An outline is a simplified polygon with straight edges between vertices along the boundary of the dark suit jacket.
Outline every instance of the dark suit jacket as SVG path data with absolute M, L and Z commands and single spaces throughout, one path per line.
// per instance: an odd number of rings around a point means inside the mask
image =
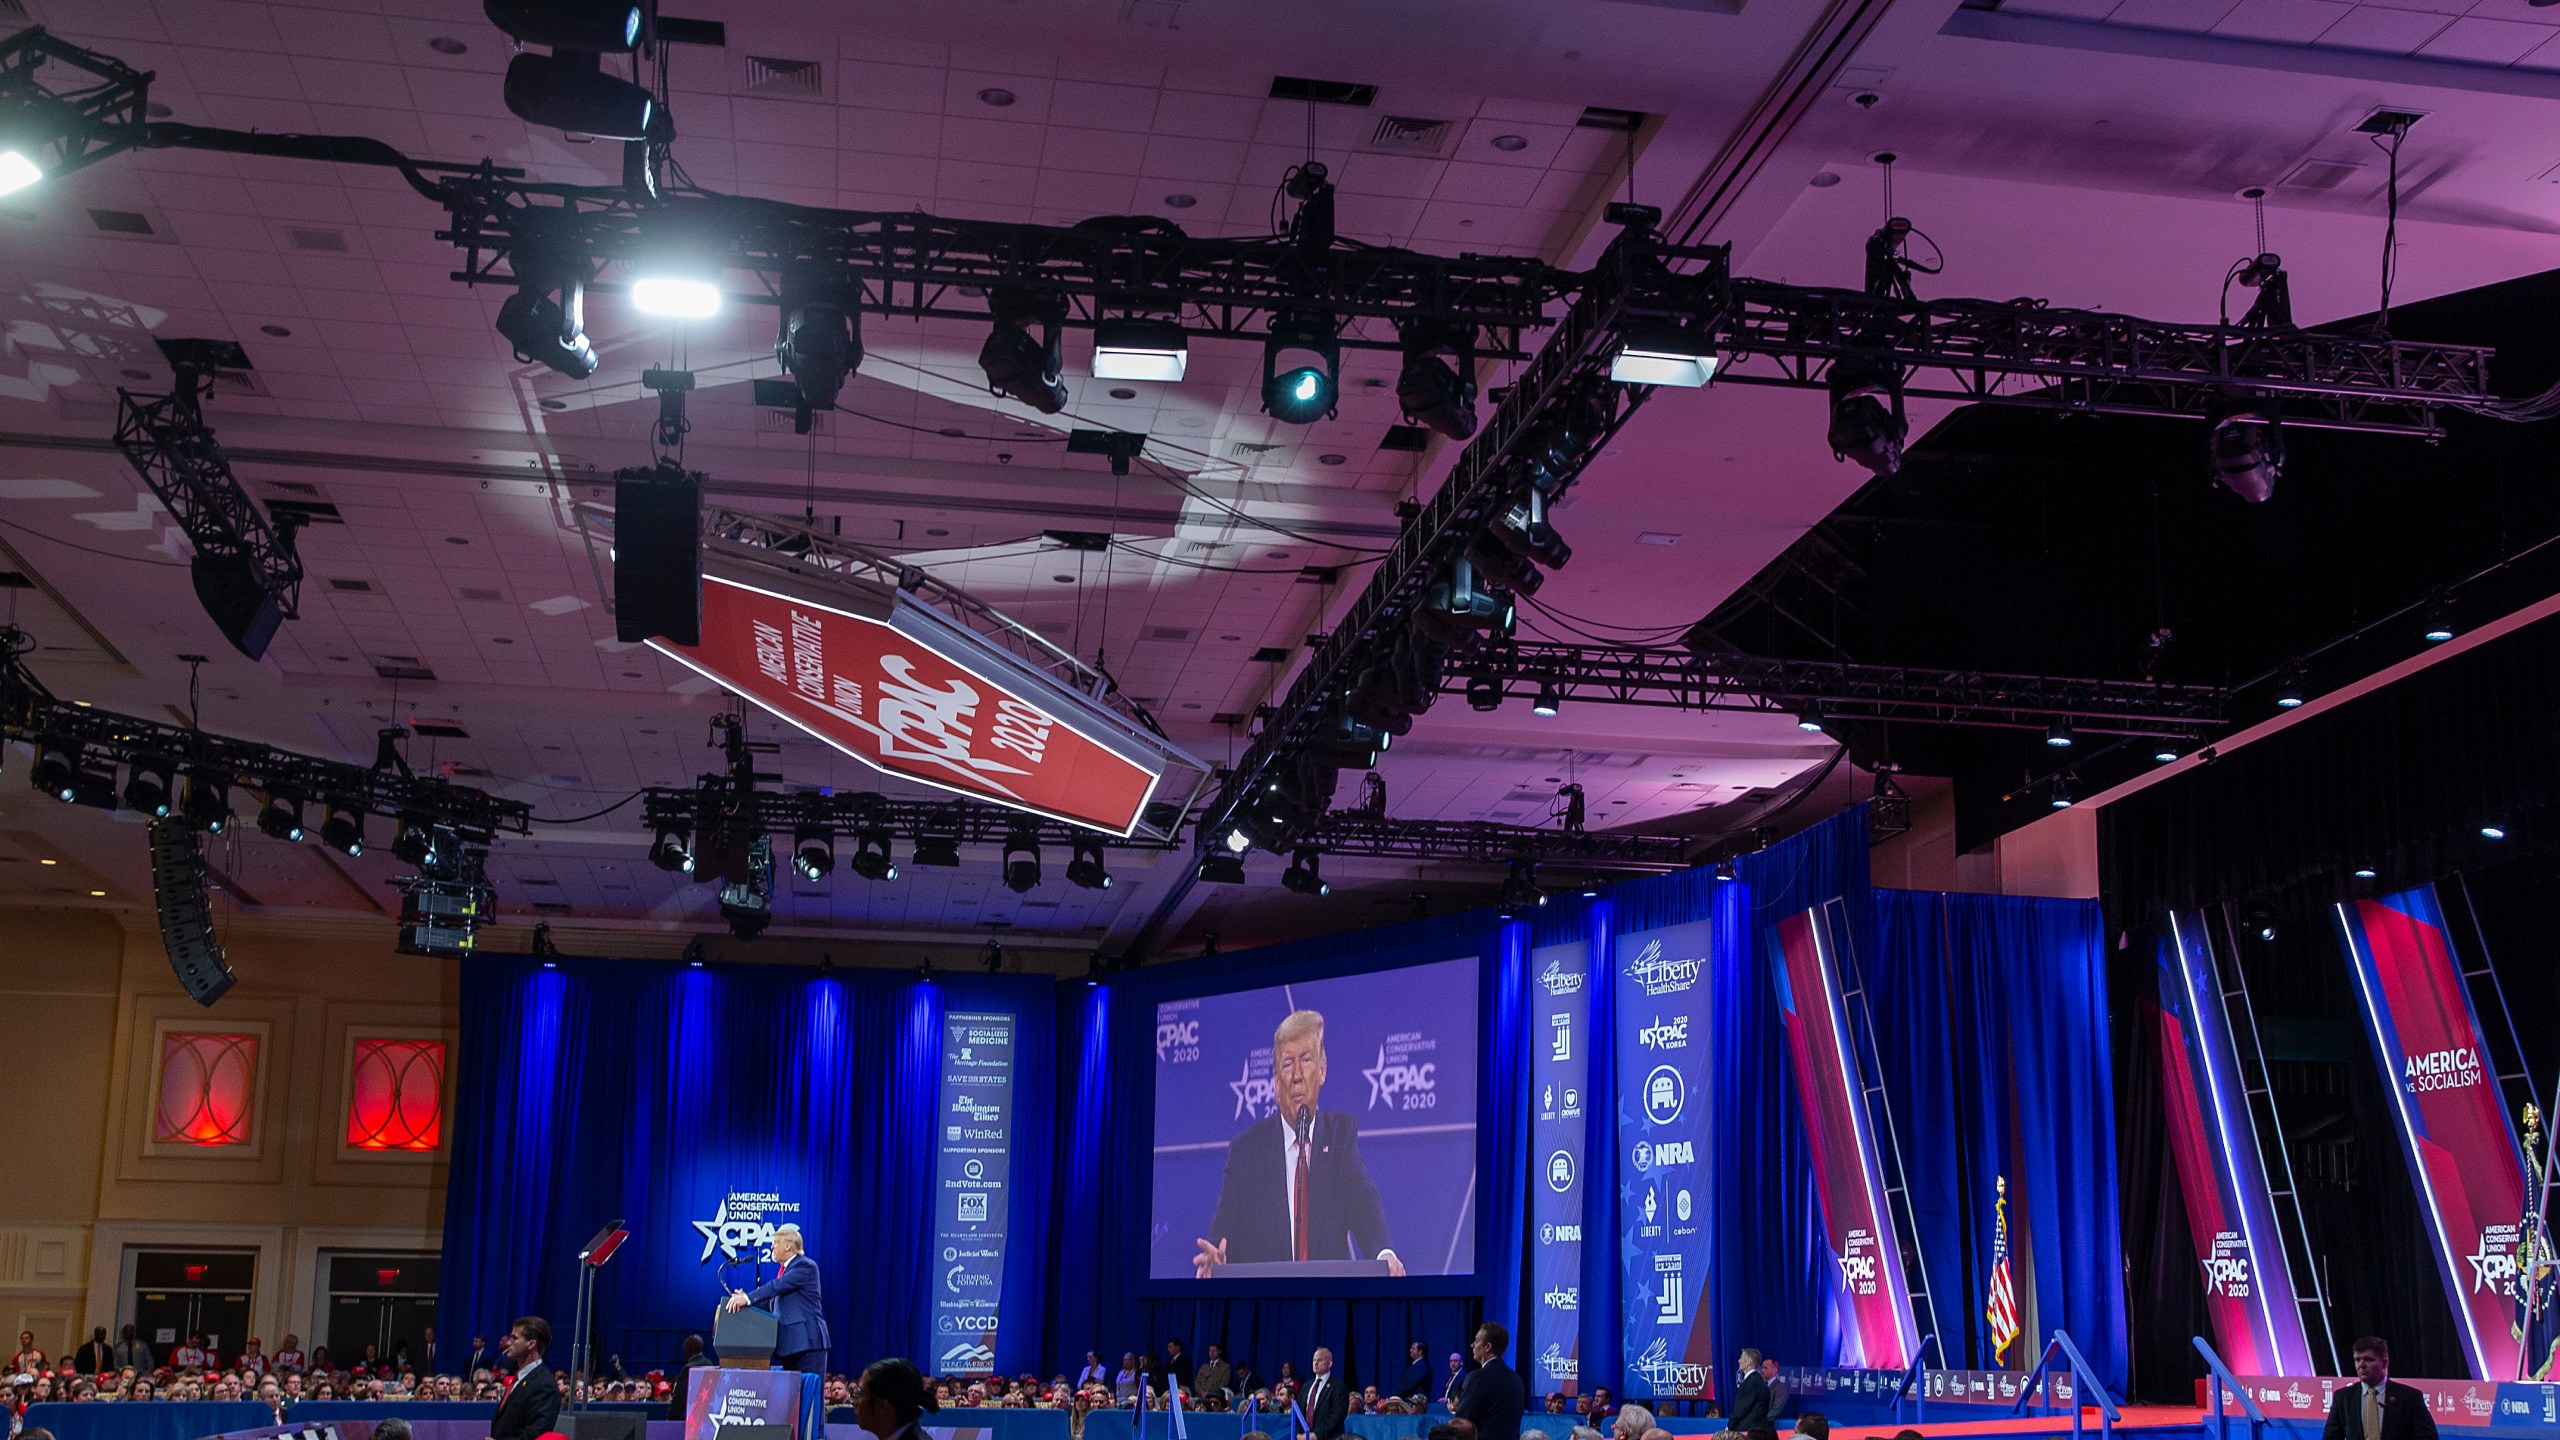
M 1403 1399 L 1426 1403 L 1431 1399 L 1434 1371 L 1427 1357 L 1409 1365 L 1395 1393 Z
M 1348 1408 L 1348 1390 L 1338 1370 L 1322 1377 L 1311 1377 L 1306 1417 L 1309 1428 L 1317 1440 L 1334 1440 L 1344 1432 Z
M 1479 1440 L 1519 1440 L 1527 1396 L 1521 1378 L 1499 1356 L 1470 1374 L 1454 1410 L 1455 1417 L 1468 1420 L 1476 1426 Z
M 1727 1430 L 1736 1431 L 1746 1430 L 1756 1424 L 1768 1423 L 1772 1417 L 1769 1388 L 1765 1379 L 1755 1369 L 1738 1382 L 1727 1412 Z
M 1195 1373 L 1194 1363 L 1187 1351 L 1176 1357 L 1169 1357 L 1164 1363 L 1165 1372 L 1173 1384 L 1187 1389 L 1192 1386 Z
M 2437 1427 L 2423 1394 L 2410 1386 L 2387 1380 L 2384 1389 L 2381 1440 L 2437 1440 Z M 2363 1408 L 2365 1387 L 2359 1382 L 2335 1393 L 2322 1440 L 2363 1440 Z
M 1218 1202 L 1206 1238 L 1227 1243 L 1227 1260 L 1238 1263 L 1294 1260 L 1291 1242 L 1291 1183 L 1284 1155 L 1283 1120 L 1275 1113 L 1251 1126 L 1230 1143 Z M 1360 1157 L 1357 1118 L 1344 1112 L 1317 1111 L 1310 1164 L 1310 1259 L 1351 1260 L 1353 1242 L 1364 1259 L 1390 1245 L 1379 1194 Z
M 749 1292 L 750 1303 L 761 1305 L 769 1300 L 780 1325 L 775 1354 L 779 1357 L 831 1349 L 831 1341 L 822 1308 L 820 1276 L 815 1263 L 802 1253 L 773 1278 Z
M 562 1405 L 561 1387 L 546 1361 L 519 1377 L 509 1388 L 490 1427 L 490 1440 L 528 1440 L 556 1429 Z

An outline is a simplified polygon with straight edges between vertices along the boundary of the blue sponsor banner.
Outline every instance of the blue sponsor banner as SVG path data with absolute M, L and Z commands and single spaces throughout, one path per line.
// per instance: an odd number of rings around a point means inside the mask
M 1717 1370 L 1708 1320 L 1709 1190 L 1698 1158 L 1708 1150 L 1711 923 L 1703 921 L 1621 936 L 1616 944 L 1614 1053 L 1619 1097 L 1614 1135 L 1620 1196 L 1625 1395 L 1629 1398 L 1698 1399 L 1711 1394 Z
M 1007 1186 L 1012 1125 L 1016 1018 L 1009 1013 L 945 1012 L 936 1141 L 937 1151 L 930 1328 L 935 1374 L 991 1375 L 1003 1273 L 1008 1213 Z
M 1582 1261 L 1587 1139 L 1584 1087 L 1589 1075 L 1590 1019 L 1589 945 L 1577 942 L 1535 949 L 1530 958 L 1533 1012 L 1529 1028 L 1530 1072 L 1538 1105 L 1532 1129 L 1536 1179 L 1531 1189 L 1531 1219 L 1538 1241 L 1533 1257 L 1534 1304 L 1527 1327 L 1526 1364 L 1532 1393 L 1578 1394 L 1579 1293 Z

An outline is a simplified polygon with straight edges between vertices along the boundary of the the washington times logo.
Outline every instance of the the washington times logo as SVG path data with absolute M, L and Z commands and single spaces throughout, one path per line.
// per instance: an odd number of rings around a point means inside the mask
M 1695 985 L 1703 965 L 1701 959 L 1669 959 L 1663 955 L 1663 942 L 1656 940 L 1647 943 L 1625 969 L 1624 976 L 1642 986 L 1647 997 L 1686 992 Z
M 1539 983 L 1551 997 L 1581 993 L 1586 976 L 1579 970 L 1566 970 L 1559 961 L 1551 959 L 1538 978 Z

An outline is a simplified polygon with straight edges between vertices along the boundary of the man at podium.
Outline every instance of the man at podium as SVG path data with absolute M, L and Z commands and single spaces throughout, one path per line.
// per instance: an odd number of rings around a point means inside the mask
M 1406 1270 L 1389 1243 L 1381 1199 L 1358 1150 L 1358 1119 L 1352 1113 L 1317 1109 L 1326 1070 L 1323 1015 L 1310 1009 L 1286 1015 L 1275 1030 L 1271 1066 L 1274 1111 L 1231 1140 L 1209 1235 L 1196 1240 L 1195 1273 L 1204 1280 L 1226 1263 L 1348 1260 L 1354 1243 L 1398 1277 Z
M 805 1251 L 802 1231 L 797 1224 L 787 1223 L 776 1228 L 772 1249 L 779 1268 L 774 1277 L 750 1292 L 732 1292 L 725 1305 L 732 1312 L 771 1300 L 779 1328 L 774 1364 L 777 1369 L 824 1374 L 831 1340 L 823 1314 L 819 1271 Z

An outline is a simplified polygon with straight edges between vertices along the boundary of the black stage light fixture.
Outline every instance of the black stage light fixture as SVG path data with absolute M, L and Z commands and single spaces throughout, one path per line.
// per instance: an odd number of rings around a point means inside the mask
M 1545 905 L 1547 897 L 1536 881 L 1536 863 L 1534 859 L 1523 857 L 1509 861 L 1509 873 L 1499 892 L 1499 903 L 1503 919 L 1519 918 L 1525 912 Z
M 1283 314 L 1274 318 L 1264 351 L 1263 410 L 1284 423 L 1307 424 L 1334 414 L 1338 400 L 1339 345 L 1336 322 L 1329 316 Z
M 583 278 L 571 278 L 554 285 L 537 278 L 523 278 L 518 289 L 503 302 L 494 328 L 509 342 L 518 363 L 537 363 L 572 379 L 587 379 L 595 374 L 601 361 L 583 328 Z
M 1562 699 L 1561 688 L 1554 680 L 1542 681 L 1532 707 L 1532 713 L 1543 718 L 1552 718 L 1560 712 Z
M 1497 677 L 1490 675 L 1478 675 L 1469 678 L 1465 695 L 1472 711 L 1489 712 L 1498 710 L 1504 701 L 1505 693 L 1503 682 Z
M 1072 848 L 1073 857 L 1065 873 L 1070 883 L 1080 888 L 1102 890 L 1110 889 L 1114 881 L 1105 864 L 1102 847 L 1097 843 L 1086 841 L 1076 841 Z
M 282 793 L 271 794 L 261 810 L 257 823 L 259 830 L 268 836 L 291 843 L 299 843 L 305 834 L 302 820 L 302 803 L 298 798 Z
M 859 286 L 811 272 L 796 272 L 785 276 L 775 357 L 796 390 L 795 433 L 809 433 L 813 411 L 833 409 L 847 380 L 857 371 L 863 359 Z
M 1818 734 L 1826 732 L 1827 719 L 1819 703 L 1809 703 L 1797 715 L 1796 721 L 1797 727 L 1800 731 L 1811 734 Z
M 171 815 L 176 783 L 168 767 L 154 767 L 138 763 L 131 767 L 129 778 L 122 794 L 127 807 L 157 820 Z
M 1899 367 L 1889 362 L 1845 361 L 1835 364 L 1829 376 L 1830 414 L 1827 437 L 1836 458 L 1854 460 L 1879 477 L 1894 475 L 1901 466 L 1907 425 Z
M 733 936 L 742 941 L 752 941 L 771 924 L 774 873 L 771 836 L 757 835 L 748 846 L 744 878 L 723 884 L 718 895 L 719 909 Z
M 550 54 L 526 51 L 511 58 L 503 84 L 503 100 L 510 112 L 535 127 L 607 139 L 640 140 L 647 137 L 655 114 L 655 99 L 648 90 L 631 81 L 603 73 L 596 53 L 564 49 Z
M 189 773 L 184 779 L 180 803 L 181 813 L 187 823 L 208 833 L 219 834 L 225 830 L 230 819 L 230 804 L 227 782 L 220 778 L 200 773 Z
M 40 745 L 30 775 L 33 787 L 65 804 L 77 798 L 76 783 L 79 771 L 79 746 Z
M 631 0 L 484 0 L 484 10 L 490 22 L 519 43 L 594 53 L 622 53 L 636 49 L 642 34 L 642 7 Z
M 1320 874 L 1320 858 L 1317 850 L 1301 849 L 1294 854 L 1291 862 L 1282 877 L 1283 886 L 1292 893 L 1320 897 L 1330 894 L 1330 885 Z
M 832 835 L 824 826 L 802 826 L 795 829 L 792 863 L 794 870 L 804 879 L 814 881 L 823 879 L 833 871 L 835 863 Z
M 2057 810 L 2069 808 L 2076 803 L 2077 778 L 2073 771 L 2065 771 L 2052 778 L 2048 798 L 2048 807 Z
M 918 867 L 941 868 L 953 868 L 960 864 L 960 838 L 953 834 L 919 834 L 915 839 L 912 860 Z
M 1018 832 L 1008 838 L 1004 845 L 1002 871 L 1004 884 L 1016 894 L 1025 894 L 1038 886 L 1041 879 L 1041 856 L 1036 837 L 1026 832 Z
M 1199 863 L 1196 879 L 1209 883 L 1242 885 L 1246 881 L 1245 868 L 1241 854 L 1210 854 Z
M 214 932 L 206 887 L 202 835 L 181 819 L 155 819 L 148 825 L 155 905 L 167 957 L 184 990 L 201 1006 L 212 1006 L 237 980 Z
M 404 814 L 397 821 L 392 848 L 394 857 L 406 864 L 422 867 L 433 865 L 437 857 L 438 847 L 432 823 L 421 817 Z
M 2301 707 L 2307 700 L 2307 673 L 2300 664 L 2288 665 L 2278 680 L 2274 702 L 2278 708 L 2290 710 Z
M 2271 398 L 2225 402 L 2210 410 L 2209 467 L 2215 480 L 2247 503 L 2263 503 L 2270 499 L 2285 466 L 2285 450 L 2281 426 L 2281 406 Z
M 660 635 L 681 646 L 701 643 L 701 522 L 702 476 L 670 463 L 615 472 L 613 557 L 616 636 L 621 643 L 640 643 Z
M 2429 645 L 2444 643 L 2455 638 L 2458 632 L 2450 600 L 2439 598 L 2430 604 L 2426 612 L 2422 637 Z
M 2072 748 L 2076 742 L 2072 721 L 2067 717 L 2060 717 L 2049 723 L 2044 742 L 2049 747 L 2059 749 Z
M 979 364 L 992 393 L 1016 400 L 1043 414 L 1057 414 L 1065 408 L 1069 396 L 1062 382 L 1063 362 L 1062 330 L 1064 305 L 1060 300 L 1000 287 L 989 295 L 993 326 L 980 352 Z
M 1397 384 L 1397 398 L 1405 419 L 1453 439 L 1467 440 L 1478 426 L 1472 336 L 1452 334 L 1445 328 L 1416 323 L 1403 331 L 1403 357 Z
M 898 877 L 898 869 L 891 855 L 891 836 L 887 830 L 872 829 L 859 832 L 856 838 L 856 848 L 849 867 L 857 876 L 869 881 L 892 881 Z
M 363 832 L 364 811 L 347 801 L 333 800 L 328 803 L 320 833 L 323 844 L 352 858 L 361 856 L 364 847 Z
M 668 826 L 657 829 L 648 856 L 655 867 L 671 873 L 691 873 L 694 862 L 689 833 L 681 827 Z

